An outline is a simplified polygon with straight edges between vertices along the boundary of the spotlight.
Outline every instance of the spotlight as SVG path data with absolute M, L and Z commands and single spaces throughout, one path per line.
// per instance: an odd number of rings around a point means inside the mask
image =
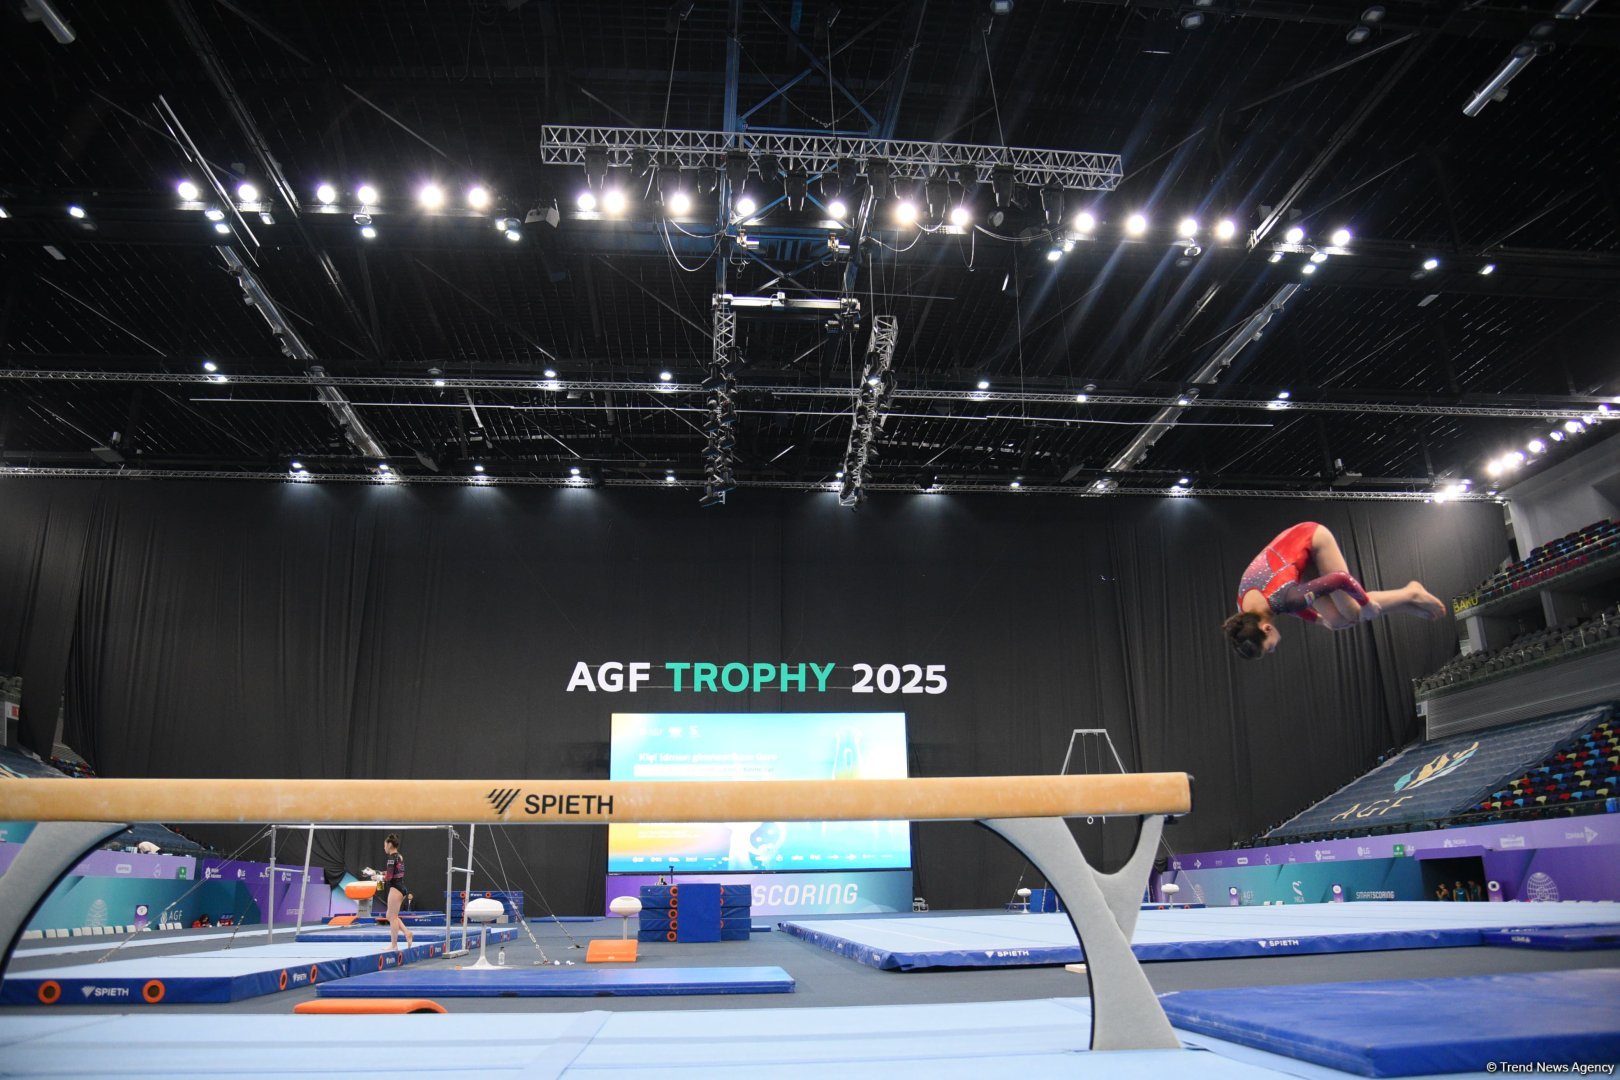
M 1319 264 L 1325 262 L 1328 257 L 1327 253 L 1321 251 L 1317 251 L 1312 253 L 1309 258 L 1309 262 Z
M 1089 395 L 1083 392 L 1076 394 L 1075 399 L 1077 403 L 1086 403 L 1089 399 Z
M 224 212 L 216 208 L 210 208 L 204 211 L 206 219 L 216 222 L 222 221 L 224 217 Z
M 1494 263 L 1486 263 L 1480 267 L 1478 273 L 1483 276 L 1487 276 L 1493 273 L 1496 267 Z
M 487 209 L 491 202 L 491 195 L 487 188 L 480 185 L 476 185 L 468 189 L 466 196 L 466 200 L 469 207 L 476 210 Z
M 1549 433 L 1549 438 L 1555 442 L 1563 442 L 1565 437 L 1563 431 L 1555 429 Z
M 829 214 L 836 219 L 843 220 L 848 213 L 848 209 L 845 203 L 839 199 L 833 198 L 827 207 Z
M 480 463 L 474 463 L 473 469 L 475 473 L 482 474 L 485 472 L 485 466 Z
M 230 226 L 223 222 L 219 222 L 214 225 L 215 232 L 224 235 L 229 235 L 231 231 Z
M 584 190 L 579 193 L 576 199 L 576 205 L 579 210 L 587 212 L 593 211 L 597 205 L 597 200 L 594 194 L 588 190 Z
M 177 186 L 177 193 L 182 200 L 189 201 L 195 201 L 198 197 L 200 193 L 198 187 L 188 179 L 180 181 Z
M 250 182 L 243 182 L 238 186 L 237 193 L 240 201 L 247 203 L 256 203 L 259 198 L 259 192 L 255 185 Z
M 1223 219 L 1215 226 L 1215 234 L 1217 239 L 1223 241 L 1229 241 L 1235 237 L 1237 230 L 1235 222 L 1230 219 Z
M 1081 211 L 1074 217 L 1074 227 L 1078 232 L 1089 234 L 1093 232 L 1096 226 L 1096 219 L 1090 211 Z
M 1356 45 L 1362 44 L 1372 36 L 1372 28 L 1365 25 L 1357 25 L 1348 31 L 1345 39 L 1349 44 Z
M 337 189 L 330 184 L 323 184 L 315 190 L 315 198 L 319 201 L 322 206 L 330 206 L 337 201 Z
M 445 197 L 443 189 L 436 184 L 429 183 L 422 186 L 418 192 L 418 201 L 421 206 L 430 210 L 440 209 L 444 205 Z
M 669 212 L 674 215 L 685 215 L 691 210 L 691 198 L 685 191 L 677 190 L 666 199 L 666 206 Z
M 377 235 L 376 229 L 373 226 L 367 225 L 361 228 L 361 235 L 367 240 L 375 239 Z
M 1008 484 L 1011 489 L 1017 489 L 1021 488 L 1021 481 L 1015 479 Z
M 378 200 L 379 194 L 375 187 L 367 183 L 363 183 L 356 190 L 356 196 L 362 204 L 371 205 L 375 204 Z
M 587 185 L 591 190 L 600 189 L 605 185 L 607 173 L 607 154 L 605 149 L 598 147 L 594 147 L 586 150 L 584 154 L 584 169 Z
M 1127 233 L 1132 236 L 1142 236 L 1148 229 L 1148 219 L 1141 213 L 1133 213 L 1127 219 L 1125 228 Z
M 1527 447 L 1532 453 L 1539 454 L 1544 453 L 1547 448 L 1546 444 L 1541 438 L 1536 438 L 1529 441 Z
M 1426 271 L 1433 271 L 1439 268 L 1441 262 L 1436 258 L 1431 257 L 1422 262 L 1422 269 Z
M 972 222 L 972 214 L 966 205 L 960 204 L 950 210 L 950 221 L 952 225 L 961 228 L 965 228 Z
M 1000 209 L 1009 206 L 1014 202 L 1016 184 L 1015 180 L 1016 174 L 1014 168 L 1009 165 L 998 165 L 993 169 L 991 182 L 996 206 Z
M 1180 25 L 1183 30 L 1194 30 L 1203 26 L 1205 21 L 1205 16 L 1203 12 L 1195 11 L 1183 13 L 1180 20 Z
M 82 220 L 86 217 L 86 211 L 81 207 L 77 205 L 69 205 L 68 212 L 71 217 Z
M 209 373 L 217 372 L 217 364 L 211 360 L 209 361 L 205 361 L 202 365 L 203 369 Z
M 718 171 L 712 168 L 703 168 L 696 171 L 695 187 L 698 193 L 705 196 L 713 194 L 718 188 Z
M 1523 452 L 1515 451 L 1507 455 L 1506 461 L 1510 468 L 1515 468 L 1521 465 L 1527 460 Z
M 1063 253 L 1061 247 L 1057 246 L 1053 246 L 1047 251 L 1046 256 L 1047 260 L 1054 263 L 1060 260 Z
M 1564 423 L 1563 427 L 1564 431 L 1572 435 L 1579 433 L 1584 430 L 1584 426 L 1580 421 L 1572 419 Z
M 1374 4 L 1365 9 L 1361 16 L 1361 21 L 1365 24 L 1376 24 L 1382 21 L 1386 14 L 1386 9 L 1384 5 L 1380 4 Z
M 909 199 L 901 199 L 894 208 L 894 217 L 896 222 L 902 225 L 911 225 L 916 221 L 918 214 L 918 209 L 915 203 Z
M 787 170 L 783 180 L 785 201 L 789 212 L 802 212 L 807 198 L 808 178 L 806 170 L 800 166 L 795 166 Z
M 1196 235 L 1198 228 L 1198 223 L 1196 218 L 1188 217 L 1181 220 L 1178 226 L 1177 238 L 1190 238 Z
M 1305 231 L 1302 227 L 1296 226 L 1292 226 L 1285 232 L 1285 242 L 1292 244 L 1297 244 L 1303 241 L 1305 237 Z
M 1351 232 L 1346 228 L 1341 227 L 1333 232 L 1330 238 L 1333 246 L 1342 247 L 1347 246 L 1350 242 L 1352 238 Z
M 753 198 L 744 194 L 734 201 L 735 210 L 738 217 L 746 218 L 754 214 L 757 209 L 757 204 Z
M 505 238 L 511 242 L 519 242 L 522 238 L 522 234 L 520 230 L 516 229 L 509 229 L 504 232 Z
M 290 468 L 294 470 L 303 470 L 304 466 L 297 460 L 290 461 Z
M 976 385 L 978 390 L 983 391 L 990 389 L 990 382 L 986 379 L 979 379 Z
M 949 183 L 944 172 L 935 172 L 923 184 L 929 221 L 936 223 L 946 218 L 949 195 Z
M 1268 262 L 1275 264 L 1283 260 L 1283 252 L 1274 252 L 1268 257 Z
M 666 383 L 671 381 L 673 377 L 670 371 L 665 370 L 660 372 L 658 377 L 660 381 Z
M 1061 222 L 1064 208 L 1064 193 L 1063 188 L 1055 184 L 1050 184 L 1041 188 L 1040 193 L 1040 200 L 1048 229 L 1055 230 Z
M 891 166 L 888 160 L 880 158 L 868 159 L 866 171 L 874 200 L 880 200 L 892 197 L 895 193 L 891 178 Z
M 548 379 L 555 379 L 557 376 L 557 368 L 546 368 L 546 370 L 541 373 Z
M 569 469 L 570 476 L 576 478 L 581 475 L 580 467 L 574 466 Z
M 1505 470 L 1505 465 L 1500 459 L 1492 459 L 1486 466 L 1487 473 L 1492 477 L 1499 477 Z
M 1306 263 L 1301 268 L 1302 274 L 1308 275 L 1315 274 L 1317 267 L 1315 263 Z
M 675 484 L 677 480 L 675 473 L 672 471 L 666 471 L 665 480 L 666 484 Z
M 602 207 L 608 214 L 615 215 L 623 213 L 627 205 L 627 199 L 623 190 L 618 188 L 607 189 L 602 198 Z
M 1288 400 L 1291 396 L 1291 392 L 1285 389 L 1278 392 L 1276 396 L 1278 400 Z

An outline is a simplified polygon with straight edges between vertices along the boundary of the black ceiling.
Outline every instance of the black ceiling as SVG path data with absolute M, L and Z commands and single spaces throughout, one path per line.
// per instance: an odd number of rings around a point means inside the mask
M 307 380 L 318 363 L 383 449 L 395 476 L 541 481 L 701 483 L 703 399 L 718 258 L 730 292 L 859 299 L 859 328 L 745 310 L 739 322 L 738 481 L 826 486 L 845 461 L 852 396 L 873 315 L 897 318 L 896 384 L 867 477 L 869 489 L 937 483 L 947 488 L 1085 491 L 1179 393 L 1190 396 L 1137 467 L 1112 472 L 1120 490 L 1163 490 L 1183 475 L 1200 491 L 1420 495 L 1465 475 L 1483 483 L 1485 462 L 1620 392 L 1620 7 L 1553 21 L 1559 3 L 1391 2 L 1365 42 L 1346 40 L 1368 5 L 1277 0 L 1016 2 L 1002 15 L 985 2 L 805 0 L 374 2 L 187 0 L 133 5 L 50 0 L 77 37 L 67 45 L 10 6 L 0 16 L 0 290 L 0 462 L 9 467 L 284 475 L 295 458 L 320 477 L 376 475 Z M 724 126 L 729 41 L 735 36 L 736 97 L 755 128 L 858 131 L 876 124 L 901 139 L 1121 153 L 1124 178 L 1112 193 L 1068 193 L 1103 224 L 1054 263 L 1035 191 L 1003 226 L 953 234 L 894 228 L 883 214 L 852 256 L 829 250 L 826 229 L 785 229 L 760 252 L 791 281 L 711 239 L 662 226 L 656 195 L 616 222 L 575 216 L 582 169 L 541 164 L 542 124 L 717 130 Z M 179 178 L 200 181 L 159 98 L 229 189 L 249 179 L 275 203 L 272 225 L 249 212 L 227 238 L 174 194 Z M 316 359 L 289 357 L 227 268 L 219 243 L 235 249 Z M 317 183 L 352 189 L 365 179 L 382 191 L 372 240 L 344 213 L 314 213 Z M 412 194 L 428 178 L 458 194 L 475 181 L 496 193 L 487 213 L 421 214 Z M 1544 46 L 1499 100 L 1467 118 L 1462 105 L 1526 39 Z M 1167 226 L 1184 215 L 1236 221 L 1240 235 L 1188 257 Z M 1215 380 L 1192 381 L 1239 328 L 1270 302 L 1281 308 Z M 1341 225 L 1355 238 L 1307 278 L 1305 256 Z M 514 244 L 489 224 L 557 206 L 561 221 L 530 220 Z M 1119 242 L 1119 223 L 1139 209 L 1156 223 L 1144 242 Z M 301 214 L 276 197 L 266 155 L 291 183 Z M 812 69 L 809 56 L 830 60 L 840 90 Z M 973 197 L 981 220 L 993 204 L 988 184 Z

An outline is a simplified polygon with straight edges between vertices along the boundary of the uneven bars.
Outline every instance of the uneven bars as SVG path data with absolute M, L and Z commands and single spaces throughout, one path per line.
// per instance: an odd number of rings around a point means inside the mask
M 1190 813 L 1191 777 L 1185 773 L 1140 773 L 1118 775 L 963 777 L 860 780 L 770 781 L 403 780 L 287 779 L 0 779 L 0 819 L 43 821 L 159 821 L 169 823 L 236 823 L 306 824 L 340 820 L 357 823 L 442 824 L 448 821 L 493 824 L 642 823 L 760 820 L 793 821 L 967 820 Z

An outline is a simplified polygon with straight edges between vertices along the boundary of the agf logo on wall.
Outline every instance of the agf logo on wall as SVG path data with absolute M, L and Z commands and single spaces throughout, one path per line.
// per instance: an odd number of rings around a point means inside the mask
M 1472 745 L 1454 755 L 1443 752 L 1417 770 L 1410 771 L 1396 781 L 1393 790 L 1398 791 L 1416 788 L 1441 777 L 1451 774 L 1464 765 L 1476 752 L 1480 744 L 1476 740 Z

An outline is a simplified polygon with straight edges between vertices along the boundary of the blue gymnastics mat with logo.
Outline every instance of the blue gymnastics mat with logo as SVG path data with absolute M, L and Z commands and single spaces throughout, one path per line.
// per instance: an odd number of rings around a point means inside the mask
M 1141 961 L 1183 960 L 1484 945 L 1484 933 L 1511 928 L 1558 928 L 1620 921 L 1620 902 L 1513 903 L 1453 903 L 1398 901 L 1140 912 L 1132 949 Z M 993 913 L 952 916 L 899 915 L 870 918 L 801 919 L 780 923 L 780 929 L 835 953 L 879 969 L 905 971 L 929 969 L 1067 964 L 1083 960 L 1083 953 L 1066 915 Z
M 1599 949 L 1620 949 L 1620 925 L 1612 924 L 1558 928 L 1512 928 L 1486 932 L 1483 936 L 1484 944 L 1555 951 L 1577 951 Z
M 796 981 L 780 967 L 715 967 L 659 968 L 609 965 L 583 968 L 509 967 L 458 970 L 442 968 L 377 972 L 317 987 L 317 996 L 339 998 L 396 997 L 539 997 L 649 996 L 792 993 Z
M 288 943 L 164 956 L 140 956 L 94 964 L 64 965 L 8 975 L 0 985 L 0 1005 L 95 1004 L 121 1006 L 231 1002 L 300 988 L 439 956 L 446 950 L 442 942 L 424 942 L 396 954 L 383 947 L 361 943 Z
M 1362 1076 L 1399 1077 L 1472 1071 L 1502 1063 L 1611 1063 L 1620 1059 L 1620 968 L 1414 980 L 1235 988 L 1167 993 L 1160 998 L 1174 1027 Z

